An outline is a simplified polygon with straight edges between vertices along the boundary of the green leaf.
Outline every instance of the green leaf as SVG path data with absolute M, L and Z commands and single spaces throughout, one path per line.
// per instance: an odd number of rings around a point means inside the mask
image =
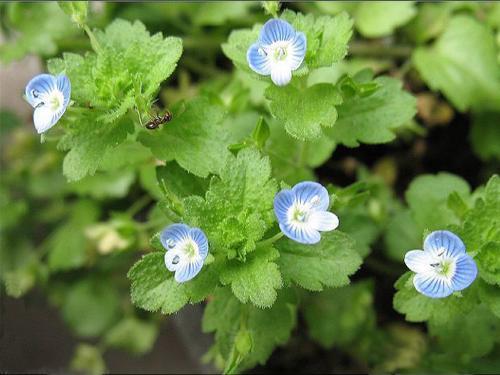
M 88 278 L 82 279 L 69 287 L 66 293 L 65 299 L 62 306 L 62 314 L 65 321 L 78 336 L 85 337 L 94 337 L 101 334 L 116 322 L 120 311 L 120 297 L 115 287 L 111 284 L 109 279 Z
M 160 252 L 155 252 L 146 255 L 133 266 L 128 273 L 128 277 L 131 281 L 131 299 L 134 304 L 143 309 L 152 312 L 159 311 L 164 314 L 171 314 L 181 309 L 190 300 L 183 285 L 175 281 L 172 273 L 166 269 L 164 261 L 164 253 Z
M 133 317 L 129 317 L 122 320 L 107 333 L 104 339 L 105 344 L 112 347 L 126 350 L 131 353 L 136 354 L 141 354 L 149 352 L 152 348 L 158 335 L 158 325 L 152 322 L 138 319 Z
M 474 284 L 470 287 L 462 291 L 462 297 L 454 294 L 446 298 L 436 299 L 427 297 L 417 292 L 412 281 L 414 273 L 408 272 L 399 278 L 395 285 L 396 291 L 393 302 L 395 310 L 405 315 L 406 320 L 412 322 L 421 322 L 433 319 L 441 322 L 456 314 L 461 317 L 466 316 L 469 311 L 473 309 L 477 302 L 477 291 Z
M 312 245 L 303 245 L 288 239 L 277 242 L 276 245 L 279 251 L 280 255 L 278 262 L 281 272 L 286 283 L 294 283 L 306 289 L 314 291 L 321 291 L 325 287 L 339 287 L 349 284 L 349 276 L 356 272 L 363 261 L 355 249 L 355 243 L 348 235 L 336 230 L 331 232 L 322 233 L 322 239 L 318 244 Z
M 252 138 L 255 142 L 258 148 L 262 149 L 264 146 L 270 135 L 270 130 L 269 126 L 265 120 L 261 117 L 257 123 L 257 124 L 252 133 Z
M 346 346 L 350 344 L 369 329 L 375 325 L 375 312 L 373 308 L 373 285 L 369 282 L 363 281 L 346 286 L 341 288 L 329 290 L 308 296 L 304 305 L 304 311 L 305 317 L 311 337 L 323 346 L 328 349 L 336 345 Z
M 246 56 L 247 51 L 250 46 L 258 40 L 260 30 L 263 25 L 256 25 L 251 29 L 247 29 L 235 30 L 230 33 L 227 43 L 223 43 L 221 46 L 223 53 L 230 59 L 237 68 L 252 75 L 256 78 L 260 77 L 249 68 Z
M 211 173 L 218 173 L 224 165 L 226 160 L 230 153 L 227 149 L 228 141 L 221 125 L 224 115 L 223 108 L 212 104 L 204 97 L 199 97 L 187 103 L 183 112 L 173 111 L 173 120 L 160 130 L 156 131 L 144 131 L 139 134 L 139 141 L 149 148 L 157 158 L 167 161 L 176 160 L 179 165 L 189 172 L 201 177 L 206 177 Z
M 413 52 L 413 61 L 417 69 L 428 86 L 435 90 L 440 90 L 453 104 L 459 111 L 464 112 L 470 108 L 478 110 L 494 110 L 500 108 L 500 77 L 498 73 L 500 68 L 498 61 L 494 36 L 487 26 L 469 16 L 461 15 L 453 18 L 449 23 L 444 33 L 431 48 L 424 47 L 418 48 Z
M 248 257 L 245 262 L 233 261 L 228 263 L 220 276 L 220 280 L 225 285 L 230 283 L 233 294 L 243 303 L 251 302 L 258 307 L 263 308 L 271 307 L 276 300 L 277 290 L 282 287 L 282 281 L 280 271 L 276 263 L 273 262 L 279 255 L 275 248 L 267 247 L 254 252 Z
M 30 290 L 34 287 L 37 279 L 37 272 L 40 265 L 36 261 L 32 260 L 24 265 L 14 270 L 9 271 L 5 273 L 4 278 L 5 287 L 7 295 L 14 298 L 19 298 L 26 294 Z
M 493 284 L 500 286 L 500 262 L 499 258 L 500 248 L 500 241 L 494 242 L 489 242 L 482 246 L 478 254 L 475 259 L 478 264 L 480 276 L 488 283 Z
M 405 34 L 409 35 L 411 39 L 415 41 L 419 44 L 421 44 L 440 35 L 444 30 L 451 16 L 452 10 L 453 10 L 449 3 L 442 2 L 438 3 L 432 2 L 424 3 L 419 4 L 419 9 L 417 15 L 404 27 Z
M 182 52 L 182 41 L 173 37 L 163 38 L 161 34 L 150 35 L 141 22 L 130 23 L 122 20 L 116 20 L 103 31 L 95 31 L 96 39 L 99 46 L 99 54 L 88 53 L 84 56 L 73 54 L 63 54 L 63 59 L 53 59 L 48 62 L 49 71 L 53 74 L 66 73 L 72 84 L 72 98 L 77 108 L 70 107 L 60 123 L 68 130 L 59 145 L 62 150 L 70 150 L 64 161 L 63 170 L 69 181 L 79 180 L 89 174 L 94 174 L 105 158 L 133 132 L 137 114 L 133 111 L 135 107 L 141 114 L 147 111 L 162 82 L 170 76 L 175 68 Z
M 243 332 L 251 338 L 251 349 L 246 356 L 240 360 L 240 364 L 235 372 L 239 372 L 259 364 L 264 364 L 276 346 L 285 344 L 289 339 L 296 322 L 296 301 L 291 291 L 282 291 L 273 306 L 268 309 L 262 309 L 249 305 L 241 304 L 232 294 L 228 288 L 219 288 L 205 310 L 202 327 L 204 332 L 215 332 L 215 344 L 210 353 L 221 356 L 224 362 L 228 362 L 234 347 L 238 344 L 237 339 L 243 335 L 238 332 Z M 244 350 L 239 352 L 243 354 Z
M 344 12 L 334 16 L 322 16 L 315 18 L 312 14 L 304 15 L 287 9 L 282 13 L 282 18 L 292 24 L 295 30 L 306 33 L 307 43 L 307 47 L 305 59 L 305 66 L 310 69 L 325 66 L 331 66 L 345 57 L 348 50 L 348 43 L 352 35 L 353 20 Z M 298 70 L 304 70 L 303 68 Z
M 44 245 L 48 247 L 48 266 L 52 272 L 67 270 L 83 266 L 88 261 L 88 242 L 85 236 L 85 231 L 87 227 L 97 221 L 100 213 L 98 208 L 92 201 L 81 200 L 73 206 L 70 215 L 66 222 L 61 226 L 52 234 Z
M 301 141 L 289 136 L 280 122 L 276 120 L 269 121 L 271 131 L 271 135 L 266 145 L 266 152 L 269 154 L 273 167 L 274 176 L 279 180 L 283 180 L 291 185 L 306 180 L 315 180 L 313 169 L 318 167 L 328 160 L 335 148 L 335 142 L 325 136 L 309 141 Z
M 269 86 L 265 93 L 266 97 L 271 101 L 270 108 L 272 115 L 284 124 L 285 128 L 290 135 L 300 140 L 307 140 L 316 139 L 320 137 L 322 133 L 322 127 L 333 127 L 337 118 L 337 111 L 335 106 L 341 103 L 341 97 L 333 85 L 327 84 L 318 84 L 301 90 L 291 84 L 285 87 Z
M 88 1 L 57 1 L 60 7 L 67 15 L 71 16 L 72 21 L 79 25 L 83 25 L 86 23 L 88 8 Z
M 417 225 L 409 209 L 400 209 L 393 213 L 388 223 L 384 238 L 386 246 L 386 254 L 389 258 L 402 263 L 406 252 L 413 249 L 418 249 L 422 247 L 422 229 L 420 225 Z
M 72 359 L 71 358 L 70 367 L 73 371 L 77 371 L 87 373 L 93 375 L 100 375 L 106 372 L 106 366 L 100 350 L 96 347 L 91 345 L 85 344 L 79 344 L 76 349 Z
M 500 285 L 500 258 L 497 256 L 500 249 L 500 221 L 498 213 L 500 210 L 500 176 L 494 175 L 489 180 L 483 192 L 483 196 L 477 199 L 473 208 L 466 213 L 462 227 L 458 228 L 457 233 L 464 242 L 468 252 L 479 252 L 475 259 L 479 269 L 479 277 L 483 278 L 488 283 Z
M 164 186 L 177 196 L 182 198 L 191 195 L 202 195 L 207 190 L 209 181 L 198 177 L 181 168 L 176 162 L 169 162 L 164 166 L 156 167 L 156 177 L 160 187 Z
M 305 15 L 287 9 L 282 14 L 281 18 L 292 24 L 296 31 L 305 33 L 307 40 L 307 47 L 305 61 L 299 69 L 293 72 L 293 76 L 302 76 L 307 73 L 310 68 L 325 66 L 330 66 L 344 58 L 347 53 L 349 39 L 352 35 L 352 28 L 353 22 L 345 12 L 334 17 L 328 16 L 323 16 L 316 18 L 311 14 Z M 258 75 L 249 68 L 246 56 L 246 53 L 249 47 L 258 40 L 259 33 L 262 25 L 258 24 L 251 29 L 236 30 L 231 32 L 227 42 L 222 45 L 222 49 L 225 55 L 232 60 L 237 68 L 249 74 L 256 79 L 265 80 L 269 82 L 269 78 Z
M 0 47 L 0 59 L 4 62 L 8 62 L 21 59 L 28 54 L 38 54 L 44 56 L 54 55 L 58 50 L 57 43 L 65 38 L 70 38 L 79 32 L 77 27 L 66 16 L 55 2 L 41 2 L 33 3 L 15 2 L 5 5 L 6 9 L 5 20 L 8 24 L 15 32 L 16 37 L 10 40 L 3 41 Z
M 484 113 L 482 112 L 473 115 L 473 120 L 470 134 L 470 138 L 473 150 L 482 160 L 500 160 L 500 142 L 497 140 L 500 139 L 500 112 L 488 112 Z
M 242 19 L 249 16 L 249 8 L 255 5 L 251 2 L 235 2 L 230 5 L 220 2 L 199 3 L 192 21 L 197 25 L 206 26 L 218 26 L 223 25 L 233 20 Z
M 71 128 L 68 133 L 64 135 L 57 147 L 62 150 L 69 150 L 63 162 L 63 173 L 69 182 L 78 181 L 88 175 L 94 175 L 104 159 L 110 154 L 114 153 L 114 147 L 125 141 L 127 135 L 133 131 L 133 124 L 123 119 L 119 122 L 96 128 L 95 124 L 99 121 L 93 114 L 89 116 L 68 117 L 63 120 L 68 123 L 73 121 L 78 124 L 77 127 Z
M 134 182 L 136 178 L 135 172 L 130 169 L 128 170 L 121 170 L 104 173 L 99 173 L 99 172 L 92 176 L 87 176 L 80 180 L 72 183 L 70 183 L 70 189 L 81 196 L 89 196 L 96 199 L 113 198 L 124 198 L 127 194 L 131 186 Z
M 236 157 L 230 156 L 219 177 L 213 177 L 204 198 L 193 196 L 184 199 L 185 212 L 184 221 L 192 226 L 198 227 L 205 231 L 211 243 L 211 252 L 224 254 L 230 258 L 239 257 L 242 261 L 246 254 L 254 250 L 256 242 L 261 239 L 274 220 L 273 207 L 273 201 L 277 188 L 275 180 L 271 179 L 271 166 L 267 157 L 262 158 L 256 149 L 245 149 L 240 151 Z
M 385 1 L 370 1 L 368 2 L 361 2 L 356 9 L 354 17 L 357 30 L 364 36 L 370 38 L 380 37 L 389 35 L 398 27 L 408 22 L 416 13 L 416 9 L 413 1 L 400 1 L 392 3 Z
M 485 283 L 481 283 L 479 293 L 481 301 L 485 303 L 489 307 L 491 312 L 498 318 L 500 318 L 500 289 L 496 286 Z
M 350 147 L 356 147 L 361 142 L 370 144 L 385 143 L 395 139 L 395 130 L 409 122 L 416 113 L 416 101 L 414 97 L 402 89 L 402 83 L 397 79 L 386 77 L 379 77 L 374 80 L 380 87 L 371 95 L 364 97 L 355 96 L 345 100 L 343 104 L 337 107 L 338 113 L 338 118 L 333 128 L 328 133 L 332 140 Z
M 453 193 L 457 193 L 463 200 L 467 201 L 470 195 L 470 188 L 466 181 L 457 176 L 443 172 L 436 175 L 422 175 L 413 180 L 405 194 L 413 218 L 421 230 L 427 229 L 432 231 L 445 228 L 452 224 L 458 224 L 459 220 L 453 211 L 448 208 L 448 197 Z
M 429 331 L 432 336 L 437 336 L 440 346 L 445 349 L 447 354 L 463 361 L 468 361 L 472 358 L 481 357 L 489 353 L 493 348 L 496 336 L 500 333 L 500 320 L 496 317 L 483 305 L 479 305 L 467 313 L 466 317 L 460 314 L 448 314 L 439 320 L 432 320 L 429 325 Z

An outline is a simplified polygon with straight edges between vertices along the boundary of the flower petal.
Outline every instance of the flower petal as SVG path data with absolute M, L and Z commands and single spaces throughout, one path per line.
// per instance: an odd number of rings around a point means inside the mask
M 418 273 L 414 276 L 413 281 L 415 287 L 418 292 L 428 297 L 433 298 L 443 298 L 448 296 L 452 294 L 453 290 L 450 282 L 449 282 L 443 278 L 438 276 L 434 273 L 430 272 L 424 273 Z
M 275 196 L 274 201 L 274 211 L 279 223 L 287 223 L 288 219 L 288 212 L 289 208 L 293 205 L 295 196 L 291 190 L 286 189 L 281 191 Z
M 33 116 L 34 125 L 36 129 L 39 134 L 44 132 L 48 130 L 56 124 L 61 117 L 64 112 L 64 110 L 57 112 L 52 111 L 49 107 L 44 105 L 40 105 L 39 107 L 35 108 Z
M 187 225 L 183 224 L 172 224 L 163 230 L 160 235 L 160 240 L 164 248 L 167 250 L 174 248 L 176 244 L 184 239 L 189 237 L 189 233 L 190 229 Z
M 166 252 L 164 258 L 165 264 L 168 270 L 171 271 L 176 271 L 182 263 L 182 258 L 183 254 L 178 250 L 177 249 L 173 249 Z M 175 257 L 179 258 L 174 262 Z
M 247 61 L 251 69 L 257 73 L 263 75 L 271 75 L 271 62 L 269 57 L 262 47 L 261 47 L 259 43 L 255 43 L 251 45 L 247 52 Z
M 326 211 L 329 206 L 329 196 L 328 192 L 325 187 L 316 182 L 306 181 L 296 184 L 292 189 L 292 191 L 299 202 L 303 204 L 312 203 L 312 209 L 319 211 Z
M 295 35 L 295 31 L 293 27 L 287 22 L 280 19 L 271 19 L 265 23 L 260 32 L 259 41 L 264 44 L 269 45 L 275 42 L 280 41 L 287 41 L 293 39 Z
M 435 231 L 429 234 L 426 238 L 424 242 L 424 251 L 430 252 L 437 256 L 442 248 L 446 249 L 446 255 L 450 257 L 456 257 L 460 255 L 465 253 L 465 246 L 460 238 L 453 233 L 449 231 L 444 230 L 442 231 Z
M 271 68 L 271 78 L 274 84 L 278 86 L 283 86 L 287 85 L 290 81 L 292 77 L 292 73 L 291 69 L 286 62 L 282 62 L 280 63 L 274 64 Z
M 282 232 L 289 238 L 297 242 L 304 244 L 314 244 L 319 242 L 321 238 L 320 233 L 316 230 L 312 228 L 303 226 L 299 226 L 291 224 L 287 224 L 279 223 L 279 226 Z
M 200 271 L 203 265 L 203 260 L 200 258 L 193 262 L 185 262 L 179 267 L 175 273 L 175 280 L 180 283 L 186 282 L 194 278 Z
M 199 254 L 202 260 L 203 260 L 207 257 L 208 253 L 208 240 L 205 234 L 201 229 L 197 228 L 191 228 L 189 232 L 189 235 L 198 246 Z
M 43 102 L 43 98 L 55 89 L 57 85 L 55 77 L 49 74 L 40 74 L 31 79 L 28 83 L 25 89 L 25 93 L 27 101 L 35 108 Z
M 301 32 L 297 32 L 294 38 L 290 44 L 287 50 L 288 55 L 287 61 L 291 69 L 291 70 L 295 70 L 299 68 L 303 61 L 306 53 L 307 45 L 307 40 L 305 34 Z
M 337 228 L 339 224 L 339 220 L 337 216 L 331 212 L 325 211 L 314 211 L 311 215 L 308 222 L 314 230 L 323 231 L 331 231 Z
M 471 284 L 475 279 L 477 275 L 477 267 L 475 262 L 470 256 L 466 255 L 462 255 L 456 260 L 456 265 L 455 272 L 451 280 L 452 286 L 455 291 L 463 290 L 464 289 L 471 285 Z
M 63 105 L 65 108 L 69 104 L 71 92 L 71 84 L 67 76 L 63 75 L 59 75 L 56 77 L 56 81 L 57 89 L 63 94 L 64 100 Z
M 433 269 L 431 265 L 433 263 L 433 259 L 431 254 L 427 252 L 420 250 L 411 250 L 406 253 L 404 260 L 405 263 L 410 270 L 417 273 L 424 273 L 429 272 Z

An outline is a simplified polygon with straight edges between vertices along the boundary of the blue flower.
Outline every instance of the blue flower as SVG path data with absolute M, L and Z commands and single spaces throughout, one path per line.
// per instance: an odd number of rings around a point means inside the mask
M 289 238 L 300 243 L 307 244 L 314 244 L 320 241 L 321 237 L 319 231 L 330 231 L 336 229 L 339 224 L 338 217 L 334 214 L 327 211 L 329 206 L 329 196 L 327 191 L 321 184 L 314 182 L 301 182 L 296 185 L 290 190 L 283 190 L 277 194 L 274 200 L 274 209 L 281 231 Z
M 200 271 L 208 254 L 208 241 L 206 236 L 202 230 L 198 228 L 191 228 L 184 224 L 172 224 L 164 229 L 161 233 L 160 238 L 162 244 L 167 251 L 164 258 L 166 267 L 170 271 L 175 272 L 175 280 L 180 283 L 188 281 L 195 277 Z
M 424 250 L 412 250 L 406 253 L 404 261 L 410 270 L 416 273 L 413 279 L 413 283 L 417 291 L 428 297 L 435 298 L 443 298 L 449 296 L 455 291 L 459 291 L 468 287 L 475 279 L 477 275 L 477 268 L 475 262 L 470 256 L 466 254 L 465 246 L 460 238 L 451 232 L 447 231 L 434 231 L 425 238 L 424 245 Z
M 43 133 L 55 125 L 64 113 L 70 101 L 71 87 L 69 79 L 64 75 L 53 76 L 48 74 L 40 74 L 31 79 L 25 89 L 25 96 L 30 105 L 35 108 L 33 116 L 34 125 L 38 133 Z
M 251 69 L 260 75 L 271 76 L 272 81 L 278 86 L 282 86 L 286 85 L 290 82 L 292 75 L 292 71 L 297 70 L 302 63 L 306 52 L 307 42 L 305 34 L 301 32 L 296 32 L 292 26 L 287 22 L 279 19 L 271 19 L 265 23 L 260 32 L 259 39 L 257 42 L 251 45 L 247 52 L 247 60 Z

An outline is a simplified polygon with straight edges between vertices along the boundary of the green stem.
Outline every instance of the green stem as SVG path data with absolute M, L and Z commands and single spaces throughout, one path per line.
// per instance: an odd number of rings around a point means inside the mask
M 127 211 L 128 214 L 132 217 L 134 216 L 145 207 L 150 203 L 152 202 L 152 198 L 148 195 L 144 195 L 136 201 L 135 202 Z
M 261 241 L 256 244 L 256 247 L 261 248 L 265 247 L 272 244 L 283 237 L 284 233 L 280 231 L 273 236 L 265 240 Z
M 83 27 L 88 36 L 90 40 L 91 45 L 94 52 L 99 53 L 102 49 L 94 34 L 88 26 L 89 25 L 83 25 Z

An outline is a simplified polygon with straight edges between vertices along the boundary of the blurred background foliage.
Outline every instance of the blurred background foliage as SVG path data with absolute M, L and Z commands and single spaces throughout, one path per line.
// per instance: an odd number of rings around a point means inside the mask
M 348 58 L 330 68 L 317 69 L 309 80 L 336 82 L 344 73 L 354 74 L 365 68 L 403 80 L 403 87 L 417 97 L 417 115 L 395 130 L 397 138 L 390 143 L 353 148 L 329 143 L 299 144 L 270 118 L 266 118 L 272 133 L 265 146 L 278 177 L 291 184 L 299 180 L 319 178 L 337 196 L 334 206 L 345 231 L 355 237 L 359 251 L 366 259 L 350 286 L 318 293 L 303 293 L 298 325 L 289 343 L 277 351 L 259 372 L 358 371 L 392 372 L 414 370 L 492 372 L 500 368 L 498 322 L 491 323 L 493 342 L 485 349 L 480 338 L 456 360 L 463 342 L 450 340 L 443 346 L 419 324 L 406 323 L 403 316 L 392 309 L 393 283 L 406 270 L 402 261 L 405 251 L 420 246 L 423 231 L 459 221 L 449 205 L 450 195 L 455 191 L 469 207 L 490 175 L 500 169 L 500 4 L 493 2 L 462 2 L 430 3 L 398 2 L 285 2 L 282 7 L 313 14 L 336 14 L 345 10 L 354 18 L 355 32 L 350 44 Z M 133 262 L 149 247 L 149 237 L 167 223 L 161 215 L 162 205 L 157 179 L 179 182 L 179 187 L 207 186 L 205 180 L 182 182 L 186 175 L 173 163 L 167 171 L 158 166 L 150 151 L 139 143 L 125 142 L 97 174 L 69 184 L 61 174 L 63 155 L 49 138 L 41 144 L 32 127 L 30 117 L 3 107 L 0 113 L 0 278 L 8 298 L 21 298 L 35 289 L 60 310 L 60 316 L 82 344 L 77 347 L 69 367 L 96 374 L 106 370 L 102 355 L 108 348 L 120 348 L 138 356 L 152 349 L 164 317 L 138 310 L 131 305 L 126 274 Z M 88 22 L 92 28 L 103 28 L 116 18 L 142 21 L 149 32 L 182 37 L 184 51 L 174 75 L 163 85 L 157 105 L 161 109 L 202 93 L 229 111 L 224 127 L 234 145 L 250 134 L 266 105 L 262 84 L 234 69 L 220 49 L 233 29 L 248 28 L 267 19 L 259 2 L 117 3 L 91 2 Z M 83 53 L 91 48 L 87 37 L 54 2 L 26 3 L 0 3 L 1 44 L 0 57 L 3 66 L 34 54 L 43 61 L 67 51 Z M 2 96 L 23 94 L 2 86 Z M 414 177 L 441 171 L 450 173 L 433 176 Z M 290 150 L 301 150 L 296 156 Z

